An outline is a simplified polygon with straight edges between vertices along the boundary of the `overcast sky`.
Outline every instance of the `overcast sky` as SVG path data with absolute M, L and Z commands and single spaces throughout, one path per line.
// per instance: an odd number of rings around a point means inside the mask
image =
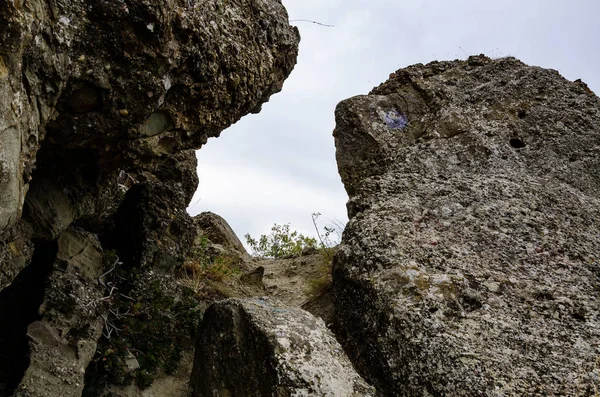
M 513 56 L 529 64 L 557 70 L 569 80 L 582 79 L 596 94 L 600 93 L 600 0 L 283 0 L 291 20 L 308 19 L 336 26 L 329 28 L 305 22 L 291 22 L 299 27 L 302 37 L 298 62 L 281 93 L 274 95 L 259 114 L 247 116 L 198 151 L 200 186 L 187 211 L 194 215 L 206 210 L 215 212 L 227 220 L 242 240 L 246 232 L 256 236 L 267 233 L 273 224 L 291 223 L 292 228 L 314 235 L 311 219 L 311 212 L 321 212 L 323 221 L 334 219 L 345 221 L 347 197 L 337 171 L 333 137 L 335 105 L 345 98 L 366 93 L 386 79 L 390 73 L 412 64 L 441 60 L 465 59 L 469 55 L 483 53 L 491 57 Z

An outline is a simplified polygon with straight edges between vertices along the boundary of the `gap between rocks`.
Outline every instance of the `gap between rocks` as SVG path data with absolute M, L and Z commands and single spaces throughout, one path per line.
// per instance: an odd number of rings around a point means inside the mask
M 0 397 L 10 397 L 18 386 L 29 364 L 29 345 L 27 335 L 28 324 L 40 319 L 39 309 L 44 297 L 45 284 L 52 271 L 57 252 L 57 241 L 37 243 L 31 263 L 21 271 L 11 285 L 0 292 L 0 351 Z

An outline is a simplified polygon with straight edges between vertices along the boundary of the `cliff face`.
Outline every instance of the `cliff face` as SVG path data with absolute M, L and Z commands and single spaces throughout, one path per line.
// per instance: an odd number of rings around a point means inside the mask
M 26 236 L 52 240 L 73 222 L 85 223 L 88 229 L 102 230 L 119 205 L 120 187 L 156 179 L 175 183 L 187 201 L 197 185 L 192 151 L 249 112 L 259 110 L 262 103 L 279 90 L 295 63 L 299 35 L 288 23 L 285 10 L 279 1 L 173 1 L 161 2 L 108 0 L 61 2 L 3 2 L 0 12 L 0 186 L 0 232 L 5 235 L 18 234 L 18 229 L 28 228 Z M 22 265 L 21 260 L 10 270 L 4 265 L 0 285 L 5 287 Z M 3 260 L 7 264 L 16 254 L 4 249 Z
M 0 365 L 0 395 L 15 387 L 28 364 L 26 333 L 43 332 L 31 356 L 31 366 L 37 365 L 37 352 L 49 351 L 47 344 L 77 351 L 82 342 L 94 344 L 107 320 L 102 318 L 104 298 L 112 293 L 107 275 L 98 286 L 97 277 L 115 264 L 142 274 L 151 270 L 167 273 L 183 261 L 194 239 L 195 226 L 184 210 L 197 186 L 194 151 L 247 113 L 259 111 L 262 104 L 278 91 L 296 63 L 299 32 L 288 24 L 287 13 L 279 0 L 242 0 L 216 1 L 77 0 L 68 2 L 53 1 L 13 1 L 0 3 L 0 243 L 0 312 L 3 324 L 13 324 L 0 330 L 0 358 L 8 363 L 21 356 L 19 367 Z M 94 347 L 63 364 L 40 370 L 50 379 L 66 379 L 75 386 L 59 395 L 77 395 L 83 385 L 83 373 Z M 30 368 L 24 378 L 29 395 L 52 395 L 40 385 L 38 370 Z M 72 260 L 74 245 L 92 256 L 93 262 Z M 74 372 L 55 369 L 76 366 Z
M 352 359 L 365 377 L 385 396 L 424 396 L 591 395 L 598 387 L 600 245 L 600 100 L 583 83 L 566 81 L 556 71 L 527 66 L 512 58 L 494 60 L 479 55 L 466 61 L 438 62 L 401 69 L 369 94 L 348 99 L 337 106 L 335 135 L 339 170 L 350 198 L 348 205 L 350 219 L 335 261 L 333 276 L 337 326 Z

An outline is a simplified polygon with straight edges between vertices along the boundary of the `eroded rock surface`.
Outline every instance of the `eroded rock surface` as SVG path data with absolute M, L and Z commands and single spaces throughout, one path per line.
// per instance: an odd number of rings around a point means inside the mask
M 227 221 L 220 216 L 211 212 L 204 212 L 194 217 L 194 222 L 198 230 L 196 245 L 210 245 L 211 253 L 216 256 L 220 254 L 232 257 L 232 259 L 239 262 L 244 261 L 249 261 L 251 259 L 243 245 Z
M 28 325 L 27 332 L 30 347 L 29 364 L 14 396 L 33 397 L 42 397 L 55 396 L 80 397 L 84 387 L 84 376 L 86 369 L 96 350 L 96 345 L 104 325 L 102 314 L 107 310 L 102 301 L 104 290 L 97 279 L 102 275 L 103 261 L 100 245 L 96 237 L 77 229 L 68 229 L 58 238 L 56 260 L 52 265 L 51 273 L 45 286 L 44 297 L 40 310 L 40 318 Z
M 116 382 L 149 386 L 160 371 L 176 373 L 185 340 L 191 340 L 199 314 L 193 297 L 178 286 L 174 276 L 191 249 L 197 230 L 185 210 L 197 186 L 195 149 L 250 112 L 257 112 L 270 96 L 279 91 L 296 62 L 299 38 L 297 29 L 289 25 L 286 10 L 279 0 L 188 1 L 106 0 L 0 2 L 0 312 L 3 324 L 15 324 L 0 329 L 0 346 L 18 346 L 1 352 L 19 362 L 16 366 L 0 363 L 0 397 L 8 396 L 20 382 L 31 395 L 77 395 L 84 388 L 82 367 L 87 367 L 88 396 L 99 395 L 105 386 Z M 76 230 L 96 242 L 108 279 L 98 285 L 96 260 L 82 251 L 66 262 L 60 256 L 66 233 Z M 77 338 L 98 339 L 98 324 L 108 322 L 113 335 L 100 337 L 99 350 L 89 366 L 90 352 L 81 353 L 73 347 Z M 89 299 L 103 297 L 102 308 L 109 315 L 100 318 L 101 311 L 84 313 L 77 290 L 60 297 L 67 285 L 88 291 Z M 28 369 L 26 335 L 58 345 L 54 351 L 44 344 L 31 344 L 31 364 Z M 71 275 L 71 268 L 85 272 L 93 268 L 93 275 Z M 141 357 L 133 358 L 129 346 L 136 346 Z M 78 321 L 90 325 L 85 329 L 75 329 Z M 139 368 L 127 365 L 139 359 Z
M 556 71 L 528 66 L 512 58 L 492 60 L 481 55 L 465 61 L 438 62 L 401 69 L 369 94 L 348 99 L 337 106 L 335 136 L 339 170 L 350 198 L 348 205 L 350 219 L 334 264 L 334 291 L 337 322 L 350 356 L 361 373 L 385 396 L 426 396 L 591 395 L 599 387 L 597 358 L 600 351 L 600 234 L 600 100 L 583 83 L 564 80 Z
M 206 312 L 197 342 L 192 383 L 196 397 L 213 396 L 231 397 L 274 396 L 374 396 L 374 390 L 357 374 L 337 341 L 321 320 L 300 309 L 283 307 L 274 301 L 258 299 L 231 299 L 213 304 Z
M 139 0 L 116 0 L 88 1 L 64 1 L 3 2 L 0 6 L 0 190 L 0 232 L 8 236 L 21 217 L 25 195 L 33 179 L 42 196 L 48 188 L 58 200 L 49 202 L 47 215 L 40 219 L 32 192 L 30 220 L 36 228 L 57 236 L 72 220 L 84 219 L 90 229 L 103 229 L 118 207 L 121 187 L 158 178 L 171 181 L 173 188 L 187 192 L 195 190 L 196 178 L 182 178 L 180 162 L 190 162 L 194 170 L 195 158 L 178 159 L 173 156 L 177 152 L 197 148 L 247 113 L 258 111 L 262 103 L 279 90 L 295 64 L 299 35 L 288 23 L 286 10 L 278 0 L 193 2 L 178 0 L 157 3 Z

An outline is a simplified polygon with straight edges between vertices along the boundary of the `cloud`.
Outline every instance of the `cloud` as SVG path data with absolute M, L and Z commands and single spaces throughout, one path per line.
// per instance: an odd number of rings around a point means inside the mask
M 309 180 L 303 181 L 297 179 L 285 169 L 267 169 L 256 166 L 241 167 L 225 163 L 211 164 L 200 163 L 198 167 L 200 186 L 188 211 L 193 215 L 208 210 L 221 214 L 228 214 L 227 220 L 240 237 L 247 233 L 256 236 L 267 232 L 274 223 L 282 224 L 291 223 L 294 228 L 306 234 L 315 235 L 311 217 L 312 212 L 320 212 L 333 219 L 346 220 L 343 204 L 348 199 L 343 191 L 317 186 Z

